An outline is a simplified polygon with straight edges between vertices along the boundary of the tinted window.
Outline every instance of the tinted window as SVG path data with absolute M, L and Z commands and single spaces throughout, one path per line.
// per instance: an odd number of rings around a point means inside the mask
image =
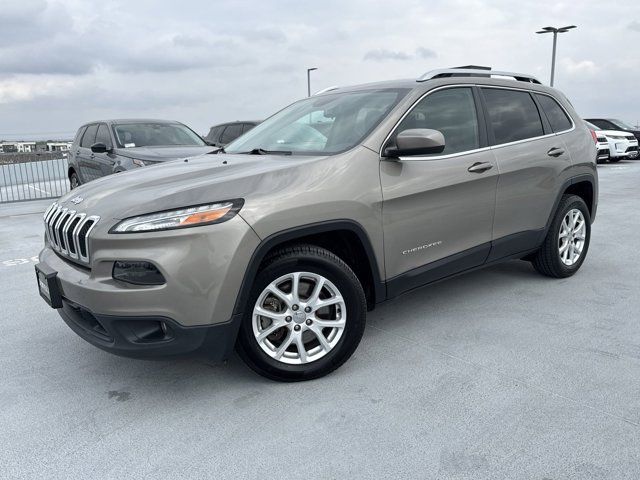
M 572 125 L 571 121 L 560 105 L 552 98 L 546 95 L 535 94 L 554 132 L 559 132 L 570 129 Z
M 438 130 L 444 134 L 446 147 L 443 152 L 436 155 L 448 154 L 477 149 L 479 145 L 478 123 L 472 90 L 468 88 L 453 88 L 438 91 L 427 96 L 417 104 L 403 120 L 396 131 L 397 134 L 404 130 L 418 128 Z
M 242 124 L 232 124 L 227 126 L 224 131 L 220 139 L 220 143 L 226 144 L 231 142 L 237 138 L 242 134 Z
M 86 129 L 86 126 L 84 126 L 79 128 L 76 135 L 74 140 L 74 144 L 79 145 L 81 139 L 83 134 Z
M 597 120 L 590 120 L 590 122 L 594 124 L 600 128 L 604 130 L 618 130 L 618 129 L 613 123 L 609 122 L 610 121 L 595 119 Z
M 243 127 L 243 134 L 249 131 L 256 126 L 252 123 L 245 123 Z
M 184 125 L 180 124 L 160 123 L 129 123 L 114 125 L 114 131 L 117 142 L 120 147 L 129 148 L 137 147 L 172 146 L 206 146 L 201 137 Z
M 529 93 L 520 91 L 501 89 L 483 88 L 487 108 L 494 134 L 496 144 L 501 144 L 544 135 L 543 127 L 538 110 Z
M 211 128 L 207 136 L 206 135 L 206 140 L 209 142 L 217 142 L 223 129 L 224 129 L 224 126 L 217 126 Z
M 105 124 L 100 124 L 97 132 L 96 139 L 96 143 L 102 143 L 108 147 L 106 148 L 111 148 L 111 144 L 112 144 L 107 125 Z
M 88 148 L 95 143 L 95 139 L 97 130 L 97 125 L 95 124 L 87 127 L 87 128 L 82 138 L 81 146 Z

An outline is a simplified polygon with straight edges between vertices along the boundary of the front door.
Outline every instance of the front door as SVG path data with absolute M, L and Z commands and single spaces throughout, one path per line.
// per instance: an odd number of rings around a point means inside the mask
M 103 153 L 94 153 L 92 160 L 95 166 L 96 174 L 99 176 L 105 176 L 113 173 L 113 170 L 115 162 L 115 156 L 111 151 L 113 147 L 111 136 L 109 132 L 109 127 L 105 124 L 99 124 L 95 143 L 103 143 L 107 148 L 107 152 Z
M 381 161 L 381 180 L 383 196 L 383 218 L 386 272 L 390 296 L 483 263 L 490 249 L 498 173 L 493 153 L 487 148 L 486 130 L 478 117 L 479 101 L 473 87 L 449 87 L 432 92 L 423 97 L 400 123 L 390 138 L 405 129 L 426 128 L 438 130 L 444 134 L 446 146 L 442 153 L 417 157 L 404 157 L 398 160 L 386 159 Z
M 90 148 L 95 142 L 98 125 L 96 124 L 92 124 L 87 127 L 83 135 L 77 154 L 78 164 L 80 172 L 79 173 L 83 184 L 96 178 L 95 166 L 91 157 L 93 153 Z

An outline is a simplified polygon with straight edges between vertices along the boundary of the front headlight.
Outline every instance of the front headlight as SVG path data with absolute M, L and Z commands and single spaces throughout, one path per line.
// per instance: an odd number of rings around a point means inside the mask
M 119 223 L 111 229 L 109 233 L 134 233 L 167 230 L 220 223 L 228 220 L 234 217 L 242 207 L 244 203 L 244 199 L 236 199 L 226 201 L 158 212 L 127 218 Z
M 139 167 L 145 167 L 143 166 L 153 165 L 159 163 L 159 162 L 152 161 L 148 160 L 132 159 L 132 163 Z

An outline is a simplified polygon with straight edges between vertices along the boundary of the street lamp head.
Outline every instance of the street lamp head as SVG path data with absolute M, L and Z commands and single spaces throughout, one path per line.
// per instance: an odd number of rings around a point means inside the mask
M 319 69 L 316 67 L 311 67 L 313 68 L 308 68 L 307 70 L 308 72 L 313 71 Z
M 551 33 L 553 32 L 550 30 L 540 30 L 542 31 L 537 31 L 536 34 L 540 34 Z
M 570 26 L 562 27 L 557 30 L 559 34 L 560 33 L 564 33 L 571 29 L 578 28 L 574 25 L 572 25 Z

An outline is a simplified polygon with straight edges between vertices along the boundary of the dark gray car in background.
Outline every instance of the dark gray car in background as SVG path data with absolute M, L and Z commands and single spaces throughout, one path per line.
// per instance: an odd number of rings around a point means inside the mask
M 214 149 L 185 124 L 173 121 L 149 119 L 130 119 L 128 120 L 106 120 L 89 122 L 79 128 L 69 153 L 68 164 L 68 176 L 72 189 L 82 184 L 103 176 L 154 164 L 165 161 L 191 157 L 210 152 Z
M 220 147 L 224 147 L 245 133 L 246 133 L 262 122 L 258 121 L 236 121 L 212 126 L 209 132 L 204 138 L 206 142 L 213 146 Z

